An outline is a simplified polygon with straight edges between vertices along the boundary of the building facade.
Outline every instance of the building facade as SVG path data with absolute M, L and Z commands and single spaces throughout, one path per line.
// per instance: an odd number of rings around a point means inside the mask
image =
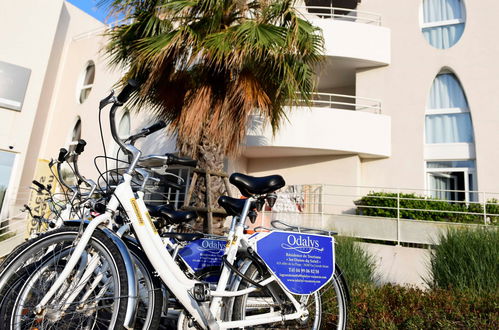
M 254 175 L 264 175 L 276 172 L 284 174 L 289 183 L 300 184 L 309 183 L 415 189 L 421 194 L 449 200 L 477 201 L 483 199 L 482 194 L 471 191 L 499 192 L 499 182 L 495 168 L 499 156 L 495 143 L 499 132 L 497 108 L 499 104 L 497 90 L 499 67 L 493 63 L 499 52 L 499 46 L 494 41 L 495 32 L 493 15 L 499 8 L 495 1 L 437 0 L 405 1 L 388 0 L 334 1 L 306 1 L 306 10 L 311 20 L 323 29 L 326 45 L 327 63 L 321 70 L 318 90 L 333 100 L 327 109 L 323 108 L 325 102 L 307 111 L 296 109 L 292 111 L 288 125 L 273 138 L 264 129 L 260 139 L 250 137 L 245 157 L 238 162 L 238 167 Z M 334 102 L 335 96 L 327 93 L 352 95 L 354 113 L 346 113 L 343 108 L 348 106 Z M 365 113 L 365 103 L 373 99 L 378 100 L 379 110 L 374 115 Z M 334 7 L 340 4 L 352 10 L 328 8 L 328 4 Z M 318 100 L 324 100 L 324 95 L 318 95 Z
M 257 118 L 251 118 L 245 150 L 240 157 L 228 161 L 227 172 L 238 171 L 257 176 L 279 173 L 291 184 L 324 184 L 365 187 L 411 188 L 424 194 L 450 200 L 482 200 L 482 195 L 473 191 L 499 192 L 499 175 L 495 169 L 499 156 L 499 148 L 494 147 L 499 130 L 499 95 L 496 91 L 499 81 L 499 66 L 495 65 L 499 47 L 494 41 L 496 30 L 493 16 L 499 9 L 497 1 L 443 0 L 398 1 L 394 0 L 351 0 L 335 1 L 307 0 L 296 4 L 301 12 L 324 32 L 326 61 L 318 70 L 319 78 L 313 107 L 290 109 L 288 120 L 276 136 Z M 2 210 L 2 218 L 14 214 L 19 205 L 26 203 L 31 180 L 38 177 L 37 164 L 56 156 L 60 147 L 69 147 L 71 141 L 81 136 L 89 144 L 81 158 L 81 170 L 87 177 L 97 177 L 92 160 L 102 152 L 98 121 L 98 102 L 122 76 L 119 70 L 109 68 L 102 52 L 104 25 L 63 0 L 44 2 L 29 0 L 21 3 L 1 2 L 0 63 L 0 121 L 2 137 L 0 147 L 0 185 L 7 187 Z M 126 109 L 119 114 L 120 131 L 124 135 L 151 122 L 145 114 L 128 113 Z M 143 143 L 144 151 L 154 153 L 174 151 L 174 139 L 158 133 Z M 117 149 L 109 137 L 107 111 L 102 113 L 105 146 L 110 154 Z M 14 85 L 8 85 L 14 77 Z

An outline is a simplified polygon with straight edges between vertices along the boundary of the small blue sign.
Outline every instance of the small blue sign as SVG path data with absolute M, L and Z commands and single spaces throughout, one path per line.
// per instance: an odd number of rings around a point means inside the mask
M 291 293 L 295 294 L 306 295 L 314 293 L 324 286 L 332 278 L 334 271 L 334 243 L 333 238 L 328 236 L 305 234 L 290 232 L 272 231 L 261 235 L 261 239 L 257 237 L 256 248 L 257 253 L 263 260 L 278 279 Z
M 218 276 L 214 276 L 209 272 L 215 269 L 219 269 L 222 264 L 222 257 L 225 251 L 226 241 L 222 240 L 208 239 L 200 239 L 191 242 L 179 251 L 179 254 L 182 258 L 195 273 L 200 273 L 207 272 L 208 277 L 203 279 L 209 282 L 215 282 L 218 280 Z

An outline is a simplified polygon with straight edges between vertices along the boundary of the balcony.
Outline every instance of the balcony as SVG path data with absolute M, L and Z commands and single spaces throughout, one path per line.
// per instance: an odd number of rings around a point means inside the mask
M 246 148 L 243 154 L 249 158 L 284 157 L 298 156 L 337 155 L 356 154 L 363 158 L 381 158 L 390 156 L 391 142 L 391 121 L 389 116 L 381 114 L 381 101 L 371 99 L 345 95 L 322 93 L 315 93 L 310 107 L 300 106 L 287 109 L 288 121 L 284 122 L 276 135 L 272 137 L 272 129 L 262 121 L 261 117 L 256 115 L 251 119 L 246 141 Z
M 354 9 L 323 6 L 297 6 L 298 11 L 308 20 L 316 26 L 322 29 L 325 42 L 325 54 L 330 57 L 340 59 L 348 59 L 349 65 L 354 66 L 356 69 L 377 66 L 386 65 L 390 63 L 390 29 L 381 26 L 381 16 L 372 12 L 359 11 Z

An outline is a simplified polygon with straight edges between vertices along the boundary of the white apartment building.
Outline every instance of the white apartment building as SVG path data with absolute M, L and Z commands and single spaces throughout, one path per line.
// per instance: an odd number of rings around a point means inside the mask
M 494 24 L 494 15 L 499 9 L 497 1 L 443 0 L 422 0 L 406 1 L 388 0 L 336 1 L 306 0 L 308 16 L 315 24 L 323 29 L 326 45 L 327 63 L 321 70 L 317 105 L 308 110 L 298 109 L 290 113 L 290 122 L 273 139 L 268 129 L 258 130 L 248 137 L 248 147 L 237 167 L 255 176 L 281 172 L 290 184 L 308 183 L 417 189 L 435 197 L 453 200 L 478 200 L 483 196 L 469 191 L 499 192 L 499 179 L 496 168 L 499 158 L 499 152 L 495 145 L 499 135 L 499 96 L 497 90 L 499 83 L 499 68 L 495 60 L 499 54 L 499 45 L 493 41 L 497 31 Z M 329 5 L 352 8 L 352 10 L 326 9 Z M 333 94 L 346 94 L 354 98 L 341 97 Z M 459 189 L 466 192 L 451 192 Z
M 304 15 L 324 31 L 326 60 L 319 72 L 318 93 L 311 108 L 296 108 L 289 112 L 289 122 L 273 137 L 269 128 L 252 118 L 245 151 L 241 157 L 229 161 L 228 171 L 240 171 L 257 176 L 279 173 L 291 184 L 321 184 L 418 189 L 429 194 L 447 199 L 476 200 L 482 196 L 469 191 L 499 192 L 499 175 L 495 168 L 499 160 L 499 149 L 495 145 L 499 131 L 499 66 L 495 65 L 499 52 L 499 44 L 494 42 L 497 32 L 494 17 L 499 10 L 499 2 L 491 0 L 478 1 L 464 0 L 330 0 L 306 0 L 298 4 Z M 28 198 L 27 188 L 34 177 L 39 178 L 37 164 L 56 156 L 60 147 L 66 146 L 79 135 L 89 143 L 81 159 L 81 171 L 89 177 L 96 176 L 92 158 L 102 153 L 98 122 L 98 102 L 120 78 L 120 72 L 110 70 L 102 52 L 104 25 L 63 0 L 43 1 L 27 0 L 22 2 L 0 2 L 0 11 L 0 185 L 8 187 L 2 210 L 2 218 L 13 214 Z M 143 144 L 147 152 L 163 152 L 175 150 L 173 140 L 158 133 Z M 123 112 L 119 123 L 123 134 L 149 123 L 151 119 Z M 102 115 L 107 151 L 115 148 L 110 140 L 106 110 Z M 446 190 L 462 190 L 466 192 L 450 192 Z

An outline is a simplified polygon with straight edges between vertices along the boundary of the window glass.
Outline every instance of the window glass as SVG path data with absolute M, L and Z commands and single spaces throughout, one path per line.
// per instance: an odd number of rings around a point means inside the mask
M 13 165 L 15 158 L 15 153 L 0 151 L 0 212 L 4 201 L 6 191 L 9 183 Z
M 124 113 L 120 120 L 118 127 L 118 135 L 121 139 L 125 139 L 129 137 L 130 135 L 130 115 L 128 111 Z
M 79 139 L 81 139 L 81 119 L 78 119 L 73 129 L 71 137 L 70 145 L 68 149 L 70 151 L 71 151 L 75 150 L 76 146 L 76 144 L 74 143 L 78 142 Z
M 475 166 L 475 161 L 473 160 L 467 160 L 465 161 L 441 161 L 427 162 L 427 167 L 430 168 L 446 168 L 461 167 L 474 168 Z
M 84 102 L 88 97 L 93 86 L 95 75 L 95 65 L 93 61 L 90 61 L 87 65 L 83 74 L 80 81 L 78 88 L 79 92 L 79 96 L 78 99 L 80 104 Z
M 435 143 L 473 143 L 473 132 L 469 113 L 458 113 L 455 114 L 427 115 L 425 123 L 426 131 L 426 143 L 432 144 Z
M 428 97 L 425 122 L 425 135 L 427 144 L 442 143 L 473 143 L 474 141 L 472 122 L 465 94 L 459 82 L 453 73 L 444 73 L 438 75 L 434 80 Z
M 463 161 L 451 161 L 427 162 L 428 184 L 428 189 L 431 197 L 438 199 L 449 201 L 463 201 L 468 202 L 477 200 L 475 183 L 476 168 L 474 160 L 467 160 Z
M 465 13 L 464 6 L 461 0 L 423 0 L 423 8 L 422 31 L 425 38 L 432 46 L 441 49 L 445 49 L 450 47 L 457 43 L 461 37 L 463 33 L 465 25 Z
M 468 104 L 463 90 L 455 75 L 451 73 L 442 73 L 437 75 L 433 82 L 427 103 L 427 109 L 457 108 L 468 109 Z

